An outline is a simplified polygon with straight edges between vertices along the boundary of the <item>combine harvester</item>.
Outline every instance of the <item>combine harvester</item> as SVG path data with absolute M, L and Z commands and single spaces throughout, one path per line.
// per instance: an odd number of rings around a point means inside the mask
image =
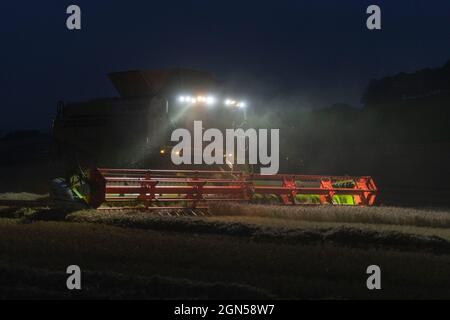
M 232 128 L 246 128 L 245 102 L 230 98 L 230 94 L 219 89 L 217 82 L 207 73 L 183 69 L 171 69 L 162 71 L 132 71 L 116 73 L 108 75 L 122 97 L 97 99 L 82 103 L 59 103 L 53 129 L 56 155 L 63 168 L 64 178 L 55 179 L 52 184 L 52 196 L 59 203 L 77 202 L 99 210 L 148 210 L 159 209 L 182 210 L 194 213 L 206 209 L 210 203 L 225 201 L 287 205 L 345 205 L 370 206 L 374 204 L 377 189 L 371 177 L 301 175 L 291 174 L 263 175 L 249 172 L 248 167 L 238 171 L 236 166 L 225 166 L 212 170 L 196 170 L 200 168 L 172 166 L 169 158 L 171 153 L 170 134 L 174 128 L 190 128 L 194 120 L 202 120 L 208 127 L 221 129 Z M 163 170 L 149 170 L 140 168 L 163 168 Z

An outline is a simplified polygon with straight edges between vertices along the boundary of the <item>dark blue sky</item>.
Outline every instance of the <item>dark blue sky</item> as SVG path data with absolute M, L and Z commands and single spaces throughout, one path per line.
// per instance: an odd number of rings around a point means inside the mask
M 117 95 L 104 74 L 110 71 L 178 66 L 198 68 L 210 71 L 230 85 L 273 102 L 273 107 L 280 107 L 279 101 L 314 107 L 327 106 L 335 102 L 347 102 L 358 106 L 362 92 L 370 79 L 426 67 L 438 67 L 450 59 L 450 0 L 417 1 L 412 0 L 378 1 L 352 0 L 282 1 L 187 0 L 179 1 L 114 1 L 110 0 L 82 1 L 22 1 L 0 4 L 1 64 L 0 90 L 1 107 L 0 130 L 5 130 L 49 127 L 58 99 L 77 101 L 95 97 Z M 65 28 L 66 7 L 71 4 L 80 5 L 82 12 L 82 31 L 70 31 Z M 382 31 L 370 31 L 366 29 L 366 7 L 371 4 L 378 4 L 382 10 Z

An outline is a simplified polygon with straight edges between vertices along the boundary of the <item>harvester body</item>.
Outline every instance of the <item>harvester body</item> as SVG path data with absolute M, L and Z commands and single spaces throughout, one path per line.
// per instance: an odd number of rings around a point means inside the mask
M 171 134 L 175 128 L 193 129 L 194 121 L 199 120 L 207 127 L 222 130 L 230 128 L 246 128 L 246 111 L 233 101 L 227 100 L 228 108 L 214 107 L 207 103 L 178 103 L 189 98 L 186 94 L 193 94 L 207 102 L 207 94 L 213 92 L 219 100 L 226 96 L 216 80 L 207 73 L 183 69 L 171 69 L 163 71 L 131 71 L 108 74 L 121 97 L 102 98 L 80 103 L 59 103 L 53 126 L 53 131 L 56 150 L 66 169 L 65 181 L 55 180 L 53 185 L 56 189 L 65 184 L 70 188 L 70 197 L 66 197 L 68 190 L 54 192 L 67 200 L 76 198 L 89 207 L 108 210 L 130 208 L 146 210 L 157 208 L 207 208 L 209 203 L 221 201 L 234 201 L 254 203 L 274 203 L 284 205 L 324 204 L 337 205 L 374 205 L 377 189 L 372 177 L 285 175 L 257 175 L 250 167 L 216 166 L 174 166 L 170 158 L 172 145 Z

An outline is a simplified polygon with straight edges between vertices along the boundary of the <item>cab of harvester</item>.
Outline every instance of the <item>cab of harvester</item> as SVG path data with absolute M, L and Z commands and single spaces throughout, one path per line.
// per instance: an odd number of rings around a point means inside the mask
M 201 120 L 204 127 L 221 129 L 243 127 L 245 122 L 245 102 L 238 99 L 222 88 L 217 80 L 210 73 L 185 69 L 170 69 L 166 70 L 130 71 L 112 73 L 108 75 L 120 97 L 106 98 L 98 98 L 85 102 L 59 102 L 57 109 L 57 114 L 53 123 L 53 134 L 56 154 L 67 166 L 102 167 L 150 167 L 162 169 L 171 167 L 170 153 L 171 147 L 175 144 L 171 139 L 171 134 L 176 127 L 191 130 L 195 120 Z

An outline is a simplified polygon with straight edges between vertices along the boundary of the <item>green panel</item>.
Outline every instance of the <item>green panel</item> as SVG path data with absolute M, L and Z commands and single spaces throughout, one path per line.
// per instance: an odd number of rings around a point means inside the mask
M 318 195 L 307 195 L 297 194 L 296 197 L 296 201 L 300 203 L 311 204 L 320 204 L 320 196 Z
M 352 195 L 334 195 L 333 198 L 333 202 L 334 204 L 351 205 L 355 205 L 354 199 Z

